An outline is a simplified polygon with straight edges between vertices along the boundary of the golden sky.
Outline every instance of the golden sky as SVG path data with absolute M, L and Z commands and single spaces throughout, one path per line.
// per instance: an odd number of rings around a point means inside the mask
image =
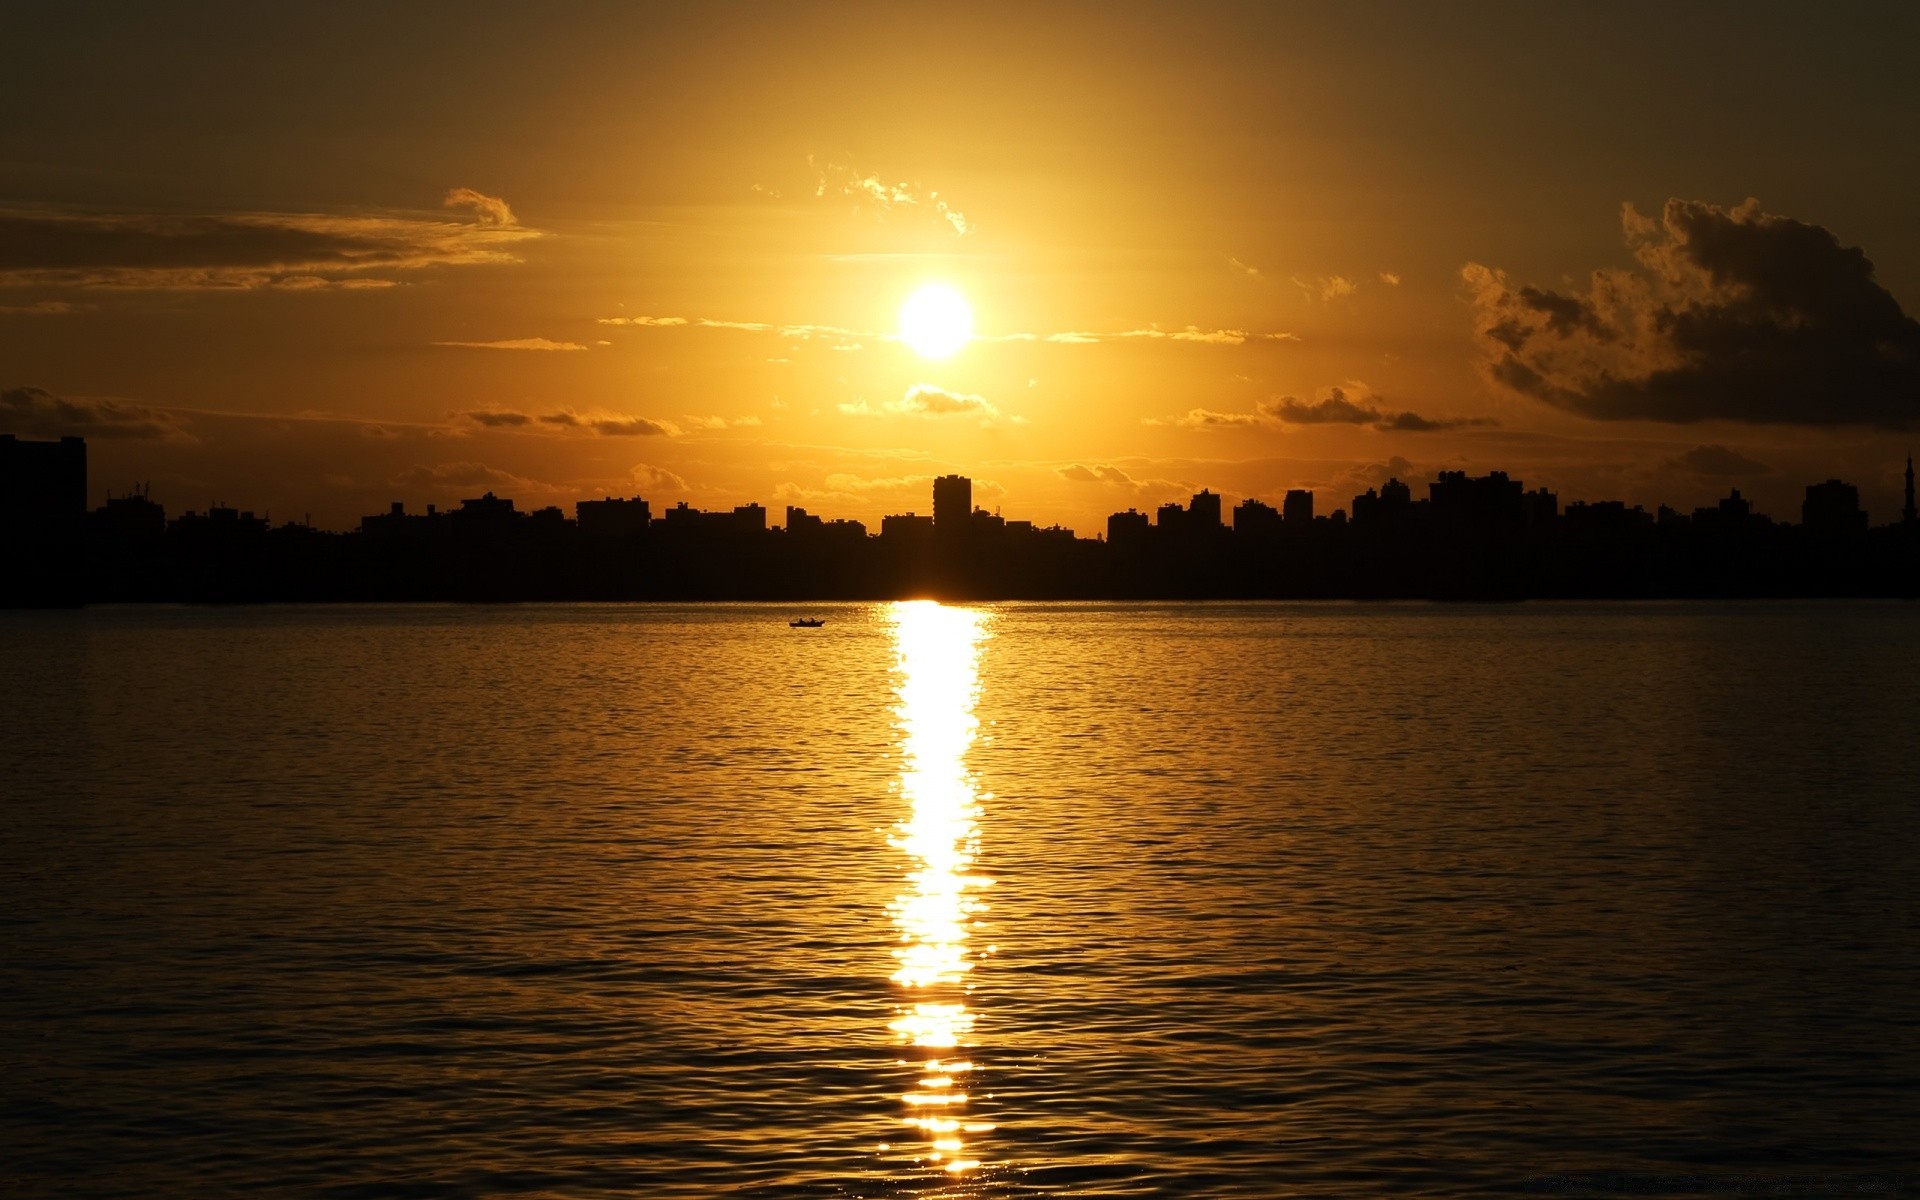
M 716 508 L 754 501 L 867 520 L 929 506 L 929 478 L 958 470 L 1004 515 L 1098 532 L 1107 514 L 1214 488 L 1229 500 L 1313 487 L 1323 513 L 1392 473 L 1420 485 L 1440 469 L 1505 470 L 1571 498 L 1702 505 L 1737 485 L 1774 516 L 1796 520 L 1803 486 L 1835 474 L 1859 484 L 1875 521 L 1891 520 L 1920 393 L 1920 230 L 1915 229 L 1918 14 L 1895 7 L 1400 5 L 1163 6 L 87 5 L 24 3 L 0 12 L 0 38 L 15 49 L 0 96 L 0 431 L 90 438 L 94 500 L 142 479 L 171 513 L 217 501 L 342 528 L 396 500 L 447 504 L 490 488 L 529 507 L 612 494 Z M 965 297 L 976 336 L 949 358 L 926 358 L 899 338 L 900 307 L 928 283 Z

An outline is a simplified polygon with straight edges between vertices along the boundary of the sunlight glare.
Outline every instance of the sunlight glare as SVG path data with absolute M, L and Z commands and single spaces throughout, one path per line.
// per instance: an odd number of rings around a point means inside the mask
M 904 303 L 899 314 L 899 335 L 901 340 L 922 357 L 933 359 L 949 359 L 966 345 L 973 337 L 973 313 L 967 301 L 957 290 L 944 284 L 927 284 L 916 290 Z
M 964 1156 L 960 1132 L 990 1129 L 990 1125 L 928 1115 L 965 1106 L 970 1098 L 962 1083 L 975 1064 L 951 1053 L 970 1044 L 975 1019 L 966 1002 L 967 984 L 973 965 L 967 947 L 981 902 L 973 895 L 993 882 L 970 869 L 978 849 L 978 797 L 964 759 L 976 736 L 979 649 L 987 634 L 985 613 L 920 601 L 895 604 L 889 612 L 898 654 L 897 718 L 904 758 L 899 785 L 909 810 L 889 841 L 908 858 L 907 888 L 889 907 L 900 938 L 892 981 L 906 993 L 890 1028 L 901 1041 L 920 1050 L 913 1087 L 900 1097 L 908 1110 L 901 1123 L 922 1130 L 932 1151 L 929 1159 L 953 1175 L 976 1169 L 980 1161 Z

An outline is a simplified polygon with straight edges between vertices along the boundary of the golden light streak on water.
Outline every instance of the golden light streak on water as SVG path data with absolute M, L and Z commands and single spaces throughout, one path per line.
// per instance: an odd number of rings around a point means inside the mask
M 973 1042 L 975 1015 L 968 1006 L 973 959 L 968 944 L 977 916 L 985 907 L 978 894 L 993 882 L 971 870 L 979 848 L 979 795 L 964 760 L 978 729 L 974 714 L 981 647 L 988 635 L 986 613 L 921 601 L 896 604 L 888 611 L 897 652 L 896 720 L 903 758 L 899 787 L 907 811 L 888 840 L 909 859 L 906 886 L 889 908 L 900 937 L 892 981 L 901 991 L 901 1003 L 889 1027 L 900 1041 L 919 1050 L 919 1057 L 902 1063 L 914 1072 L 913 1084 L 902 1095 L 902 1123 L 921 1134 L 919 1161 L 956 1177 L 980 1167 L 980 1159 L 969 1152 L 963 1135 L 991 1131 L 991 1123 L 959 1119 L 971 1098 L 963 1083 L 975 1067 L 964 1052 Z

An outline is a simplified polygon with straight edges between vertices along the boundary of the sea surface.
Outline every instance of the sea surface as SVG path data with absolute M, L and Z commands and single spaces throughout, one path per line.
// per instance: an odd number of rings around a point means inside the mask
M 790 629 L 787 608 L 720 606 L 138 608 L 0 615 L 0 1195 L 105 1197 L 1920 1196 L 1920 608 L 1898 603 L 1403 605 L 908 605 L 810 608 L 823 628 Z

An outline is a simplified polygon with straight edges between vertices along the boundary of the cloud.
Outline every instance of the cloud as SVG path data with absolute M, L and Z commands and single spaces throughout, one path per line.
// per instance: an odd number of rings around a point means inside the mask
M 1324 302 L 1353 295 L 1358 289 L 1358 285 L 1348 278 L 1340 275 L 1324 276 L 1307 276 L 1295 275 L 1290 280 L 1310 297 L 1319 299 Z
M 1073 482 L 1099 483 L 1123 486 L 1133 486 L 1134 482 L 1128 474 L 1117 467 L 1109 465 L 1099 465 L 1087 466 L 1076 464 L 1056 469 L 1059 476 Z
M 182 416 L 171 411 L 108 399 L 59 397 L 38 387 L 16 387 L 0 391 L 0 428 L 19 435 L 47 438 L 69 436 L 100 438 L 155 439 L 186 438 Z
M 974 335 L 974 342 L 1036 342 L 1063 345 L 1088 345 L 1116 341 L 1141 340 L 1213 345 L 1238 345 L 1250 342 L 1298 342 L 1297 335 L 1287 332 L 1258 332 L 1236 329 L 1211 329 L 1190 325 L 1176 329 L 1165 329 L 1155 326 L 1110 332 L 1068 331 L 1049 333 L 1025 332 Z M 860 350 L 863 341 L 899 341 L 896 334 L 819 324 L 785 324 L 683 317 L 642 315 L 597 318 L 597 324 L 632 327 L 713 329 L 769 334 L 790 340 L 818 340 L 830 343 L 833 350 Z
M 70 302 L 46 300 L 22 305 L 0 305 L 0 315 L 47 316 L 69 315 L 91 306 L 76 305 Z
M 900 403 L 901 410 L 920 413 L 927 416 L 974 415 L 990 418 L 999 416 L 998 410 L 980 395 L 953 392 L 928 384 L 910 385 Z
M 759 427 L 763 423 L 760 417 L 752 415 L 728 418 L 723 416 L 697 416 L 691 415 L 685 418 L 686 425 L 691 428 L 717 431 L 732 428 L 742 428 Z
M 1640 419 L 1679 423 L 1715 419 L 1798 426 L 1864 425 L 1906 429 L 1920 421 L 1920 326 L 1874 278 L 1873 265 L 1859 248 L 1844 246 L 1825 228 L 1764 212 L 1755 199 L 1728 209 L 1701 201 L 1669 199 L 1657 221 L 1623 205 L 1622 224 L 1636 267 L 1594 272 L 1584 294 L 1513 285 L 1504 272 L 1470 262 L 1461 272 L 1472 299 L 1485 370 L 1492 380 L 1521 394 L 1596 420 Z
M 1251 278 L 1258 278 L 1262 275 L 1260 269 L 1248 264 L 1230 255 L 1226 260 L 1230 268 Z
M 507 203 L 501 198 L 490 196 L 470 188 L 458 187 L 449 190 L 443 199 L 443 208 L 466 208 L 474 212 L 481 224 L 502 227 L 516 227 L 518 223 Z
M 601 436 L 673 436 L 680 431 L 670 423 L 634 416 L 605 415 L 595 416 L 583 416 L 569 409 L 563 409 L 557 412 L 539 416 L 535 420 L 544 425 L 589 432 Z
M 644 491 L 650 491 L 683 494 L 688 491 L 687 481 L 680 475 L 661 467 L 641 462 L 632 468 L 630 474 L 636 485 Z
M 0 286 L 46 286 L 159 290 L 367 288 L 393 286 L 393 274 L 435 267 L 516 263 L 515 245 L 542 235 L 537 231 L 495 222 L 489 209 L 475 222 L 407 214 L 220 213 L 208 214 L 129 213 L 101 214 L 48 209 L 0 209 Z
M 1146 418 L 1143 423 L 1150 425 L 1172 425 L 1190 428 L 1208 428 L 1258 426 L 1268 426 L 1274 423 L 1272 419 L 1261 413 L 1227 413 L 1195 407 L 1182 416 L 1170 419 Z
M 1310 403 L 1287 397 L 1261 403 L 1258 407 L 1265 414 L 1287 424 L 1312 424 L 1343 423 L 1362 424 L 1378 422 L 1383 419 L 1380 409 L 1350 400 L 1341 388 L 1335 387 L 1327 390 L 1322 399 Z
M 1403 281 L 1399 274 L 1390 272 L 1381 272 L 1377 275 L 1380 281 L 1390 287 L 1400 287 Z
M 1169 419 L 1148 418 L 1146 424 L 1204 429 L 1342 424 L 1365 426 L 1378 431 L 1403 432 L 1427 432 L 1498 425 L 1496 420 L 1488 417 L 1428 418 L 1411 411 L 1384 412 L 1375 395 L 1361 381 L 1351 381 L 1343 387 L 1325 387 L 1311 403 L 1287 396 L 1257 402 L 1252 413 L 1229 413 L 1195 407 L 1182 416 Z
M 1427 418 L 1413 412 L 1400 412 L 1373 426 L 1376 430 L 1398 432 L 1431 432 L 1470 428 L 1496 427 L 1500 423 L 1492 417 Z
M 1772 473 L 1773 468 L 1724 445 L 1698 445 L 1668 461 L 1668 465 L 1702 476 L 1721 478 L 1728 477 L 1742 477 Z
M 579 343 L 556 341 L 543 337 L 534 337 L 491 341 L 435 341 L 434 346 L 510 350 L 541 351 L 583 351 L 589 348 Z
M 839 412 L 851 416 L 876 416 L 899 415 L 935 418 L 958 416 L 973 416 L 988 424 L 999 419 L 1004 415 L 991 403 L 979 395 L 949 391 L 930 384 L 920 383 L 909 386 L 901 399 L 878 406 L 870 406 L 864 399 L 838 405 Z
M 454 419 L 468 421 L 489 428 L 510 428 L 527 426 L 533 423 L 534 418 L 526 413 L 507 410 L 477 410 L 456 414 Z
M 972 233 L 972 224 L 935 191 L 921 189 L 917 184 L 888 182 L 879 176 L 860 172 L 845 164 L 818 162 L 810 156 L 808 161 L 815 174 L 815 197 L 839 196 L 855 199 L 856 207 L 886 216 L 903 211 L 925 214 L 949 227 L 957 237 Z
M 471 410 L 449 414 L 455 425 L 475 425 L 488 429 L 615 437 L 628 436 L 673 436 L 681 432 L 673 423 L 636 416 L 615 414 L 581 414 L 568 407 L 547 413 L 533 413 L 508 409 Z
M 516 494 L 547 495 L 563 489 L 474 461 L 457 461 L 437 464 L 418 464 L 401 471 L 388 480 L 389 486 L 442 493 L 456 491 L 491 491 L 511 497 Z

